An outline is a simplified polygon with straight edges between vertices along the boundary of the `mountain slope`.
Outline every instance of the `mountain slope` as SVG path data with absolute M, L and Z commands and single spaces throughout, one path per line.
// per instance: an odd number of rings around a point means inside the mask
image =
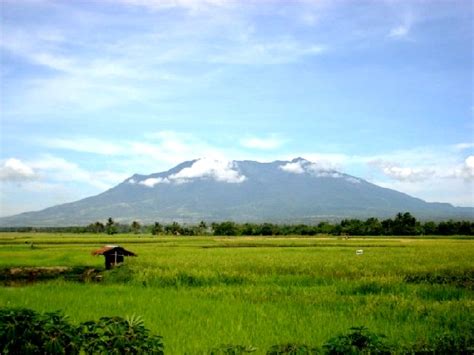
M 185 162 L 168 171 L 149 175 L 134 175 L 115 187 L 98 195 L 75 202 L 51 207 L 41 211 L 25 213 L 0 219 L 0 226 L 51 226 L 85 224 L 111 217 L 119 221 L 127 222 L 138 220 L 143 222 L 164 221 L 196 222 L 202 220 L 211 221 L 224 220 L 247 221 L 300 222 L 312 223 L 320 220 L 352 217 L 363 218 L 372 216 L 381 217 L 391 216 L 400 211 L 408 211 L 420 218 L 440 219 L 453 218 L 474 218 L 474 208 L 461 208 L 439 203 L 430 203 L 393 190 L 380 187 L 358 178 L 332 170 L 325 169 L 316 164 L 300 158 L 289 161 L 278 161 L 267 163 L 248 161 L 225 162 L 208 159 L 202 159 Z

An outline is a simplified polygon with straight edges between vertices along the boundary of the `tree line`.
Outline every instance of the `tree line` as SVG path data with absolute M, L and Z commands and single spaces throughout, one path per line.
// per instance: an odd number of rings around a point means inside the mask
M 188 236 L 205 235 L 228 236 L 275 236 L 298 235 L 311 236 L 322 234 L 341 236 L 349 235 L 358 236 L 366 235 L 371 236 L 385 236 L 398 235 L 402 236 L 415 235 L 474 235 L 474 221 L 459 221 L 451 220 L 438 222 L 432 221 L 419 221 L 408 212 L 399 213 L 393 218 L 381 220 L 372 217 L 365 220 L 355 219 L 344 219 L 339 222 L 321 222 L 315 225 L 305 224 L 248 223 L 238 223 L 231 221 L 208 223 L 202 221 L 198 224 L 191 225 L 174 222 L 167 224 L 156 222 L 152 224 L 142 224 L 136 220 L 129 224 L 117 223 L 111 216 L 105 223 L 98 221 L 85 226 L 55 227 L 8 227 L 0 228 L 0 231 L 21 232 L 47 232 L 112 234 L 125 233 L 163 235 L 179 235 Z

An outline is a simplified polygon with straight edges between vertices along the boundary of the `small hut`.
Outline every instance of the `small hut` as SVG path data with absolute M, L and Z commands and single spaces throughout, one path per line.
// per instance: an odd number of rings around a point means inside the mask
M 124 256 L 137 256 L 136 254 L 123 248 L 123 247 L 116 245 L 107 245 L 93 252 L 92 251 L 92 255 L 105 255 L 105 263 L 106 269 L 110 269 L 114 266 L 124 262 Z

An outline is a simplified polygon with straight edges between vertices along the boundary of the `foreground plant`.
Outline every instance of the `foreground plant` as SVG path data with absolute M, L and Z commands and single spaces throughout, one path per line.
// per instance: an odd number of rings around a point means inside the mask
M 350 328 L 351 332 L 347 334 L 342 334 L 332 338 L 323 345 L 325 352 L 332 355 L 355 354 L 391 354 L 391 347 L 385 342 L 385 335 L 378 335 L 370 331 L 364 326 L 359 327 L 354 327 Z
M 152 354 L 163 354 L 163 345 L 161 336 L 150 336 L 148 329 L 144 327 L 143 322 L 140 318 L 134 317 L 126 319 L 119 317 L 103 317 L 96 321 L 90 321 L 81 324 L 80 328 L 82 336 L 82 348 L 86 353 L 103 354 L 139 354 L 143 353 Z
M 66 317 L 57 312 L 53 312 L 41 314 L 29 309 L 0 309 L 0 354 L 32 354 L 77 354 L 81 353 L 92 354 L 153 354 L 162 355 L 164 347 L 161 336 L 151 335 L 139 317 L 133 317 L 126 319 L 119 317 L 103 317 L 96 321 L 89 321 L 76 326 L 69 324 Z
M 62 315 L 58 312 L 53 312 L 41 314 L 29 309 L 0 309 L 0 354 L 79 354 L 81 339 L 77 331 L 77 328 L 68 323 L 67 317 Z
M 294 344 L 291 343 L 287 344 L 273 345 L 267 352 L 267 355 L 314 355 L 322 353 L 318 348 L 310 346 L 303 344 Z
M 240 355 L 254 352 L 258 349 L 252 346 L 240 345 L 229 344 L 225 344 L 213 349 L 211 349 L 210 354 L 211 355 Z

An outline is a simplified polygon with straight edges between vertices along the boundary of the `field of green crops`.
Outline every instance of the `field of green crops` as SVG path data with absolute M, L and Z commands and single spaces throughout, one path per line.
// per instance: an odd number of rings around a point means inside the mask
M 105 244 L 118 244 L 138 254 L 135 258 L 127 258 L 124 266 L 105 273 L 103 281 L 98 283 L 79 283 L 58 279 L 15 287 L 0 286 L 0 307 L 25 307 L 40 311 L 62 310 L 74 323 L 106 316 L 141 316 L 153 333 L 162 335 L 167 354 L 204 353 L 221 344 L 253 345 L 261 354 L 273 344 L 294 343 L 321 346 L 326 340 L 355 326 L 366 326 L 373 332 L 385 334 L 391 343 L 402 346 L 429 341 L 442 333 L 472 334 L 474 327 L 474 239 L 369 238 L 271 238 L 157 237 L 130 235 L 119 236 L 23 233 L 1 233 L 0 238 L 0 269 L 27 266 L 87 266 L 103 269 L 104 258 L 91 256 L 91 251 Z M 363 249 L 363 255 L 356 255 L 357 249 Z

